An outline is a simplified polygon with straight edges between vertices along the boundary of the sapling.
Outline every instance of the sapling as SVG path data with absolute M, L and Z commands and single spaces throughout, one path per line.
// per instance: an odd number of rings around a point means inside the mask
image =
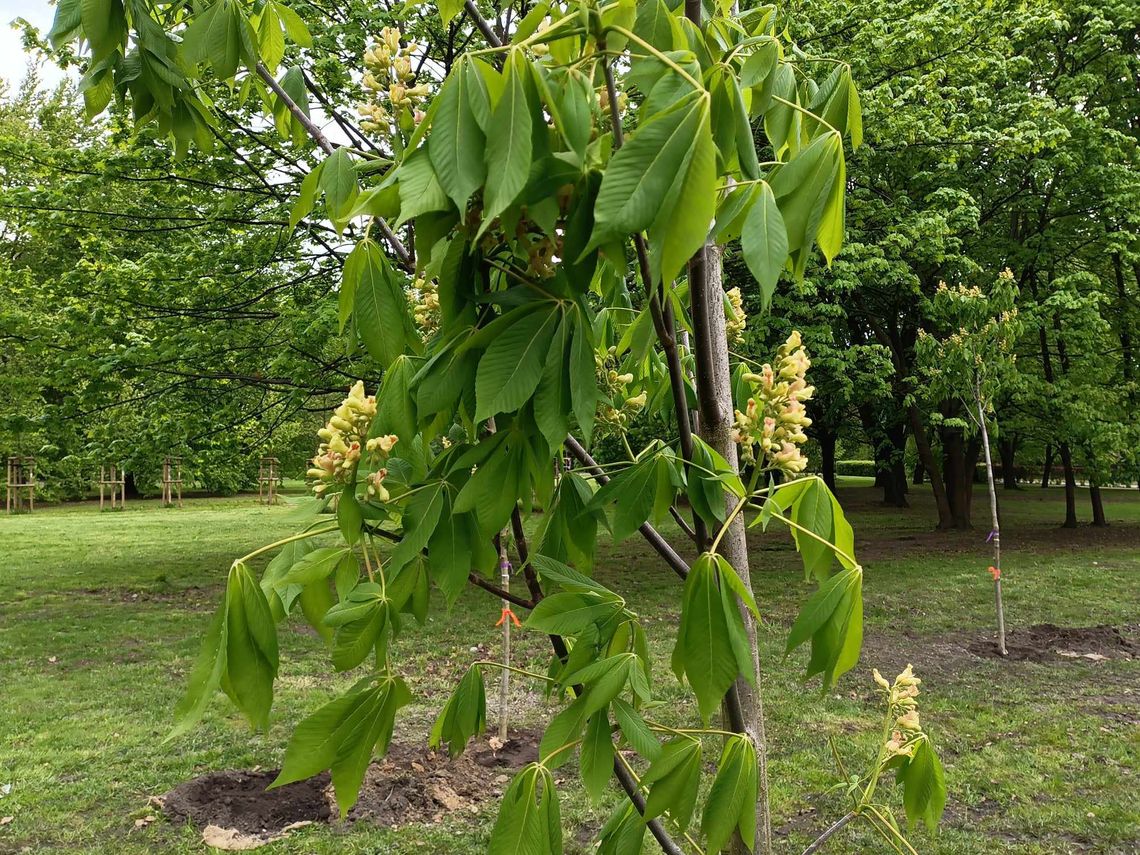
M 988 290 L 972 286 L 949 286 L 941 282 L 927 308 L 935 333 L 920 329 L 916 349 L 921 373 L 931 396 L 959 399 L 980 437 L 985 463 L 991 520 L 991 528 L 988 538 L 992 548 L 992 563 L 988 569 L 993 581 L 999 653 L 1007 656 L 1004 606 L 1002 597 L 1000 521 L 987 420 L 996 394 L 1009 385 L 1016 357 L 1014 347 L 1021 328 L 1015 303 L 1018 291 L 1012 272 L 1007 269 L 1001 272 Z

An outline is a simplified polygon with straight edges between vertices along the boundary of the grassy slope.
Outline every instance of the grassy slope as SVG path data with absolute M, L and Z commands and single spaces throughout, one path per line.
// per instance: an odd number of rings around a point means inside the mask
M 136 829 L 133 821 L 150 813 L 146 798 L 207 770 L 277 764 L 293 723 L 351 681 L 331 675 L 313 636 L 295 624 L 282 629 L 282 672 L 271 733 L 256 736 L 221 698 L 193 734 L 164 746 L 161 740 L 230 559 L 294 530 L 287 508 L 264 508 L 244 499 L 190 502 L 182 512 L 136 502 L 127 512 L 100 514 L 89 506 L 48 509 L 30 517 L 0 518 L 3 564 L 0 592 L 0 783 L 13 785 L 1 801 L 0 851 L 201 852 L 197 833 L 160 822 Z M 855 768 L 873 754 L 879 715 L 868 674 L 873 665 L 890 674 L 912 659 L 924 678 L 923 717 L 944 754 L 952 794 L 944 829 L 936 839 L 916 831 L 911 840 L 922 853 L 1137 851 L 1140 663 L 1121 661 L 998 662 L 969 654 L 965 644 L 990 632 L 992 606 L 983 535 L 931 534 L 929 497 L 916 494 L 912 511 L 884 511 L 868 488 L 842 491 L 855 525 L 866 576 L 868 636 L 861 665 L 827 698 L 798 682 L 803 656 L 781 662 L 782 641 L 805 591 L 785 535 L 776 531 L 755 540 L 756 593 L 768 620 L 763 632 L 774 804 L 781 851 L 796 852 L 843 810 L 826 744 L 833 735 Z M 1005 498 L 1007 613 L 1011 627 L 1035 623 L 1135 625 L 1140 618 L 1140 496 L 1135 492 L 1109 492 L 1109 532 L 1059 532 L 1060 493 L 1033 489 Z M 497 605 L 475 591 L 398 642 L 397 658 L 419 698 L 402 719 L 402 739 L 420 739 L 476 644 L 495 655 Z M 637 540 L 606 548 L 599 575 L 645 617 L 659 663 L 657 681 L 666 722 L 696 719 L 666 667 L 678 608 L 674 581 Z M 481 852 L 495 805 L 482 815 L 392 831 L 372 827 L 307 829 L 263 852 Z M 574 833 L 604 821 L 605 809 L 591 809 L 566 766 L 563 813 L 569 852 L 588 851 Z M 538 724 L 551 711 L 540 695 L 515 682 L 517 721 Z M 828 853 L 886 851 L 881 843 L 857 831 L 832 839 Z M 525 637 L 514 648 L 517 662 L 543 670 L 548 656 L 543 639 Z

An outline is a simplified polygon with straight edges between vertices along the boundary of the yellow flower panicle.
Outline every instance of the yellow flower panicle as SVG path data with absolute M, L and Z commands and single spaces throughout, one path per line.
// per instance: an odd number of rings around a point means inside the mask
M 912 666 L 908 665 L 890 684 L 877 670 L 873 670 L 873 677 L 876 684 L 885 694 L 888 706 L 888 716 L 894 718 L 893 726 L 885 743 L 881 755 L 884 763 L 889 762 L 893 757 L 902 755 L 912 756 L 917 746 L 926 736 L 922 729 L 916 700 L 919 694 L 920 679 L 914 675 Z
M 760 462 L 765 467 L 782 471 L 787 474 L 796 474 L 806 469 L 807 459 L 800 448 L 807 439 L 805 430 L 812 422 L 806 413 L 805 402 L 811 399 L 815 389 L 805 381 L 810 362 L 798 332 L 793 332 L 779 349 L 775 368 L 768 364 L 763 365 L 759 373 L 748 373 L 743 376 L 752 391 L 744 411 L 736 411 L 734 438 L 741 446 L 741 456 L 747 464 Z
M 373 462 L 387 459 L 398 439 L 395 435 L 367 438 L 377 409 L 375 396 L 365 395 L 363 382 L 358 381 L 350 390 L 345 400 L 336 409 L 326 425 L 317 432 L 322 441 L 307 473 L 315 482 L 313 490 L 319 497 L 335 485 L 349 483 L 364 454 Z M 383 489 L 382 483 L 386 470 L 380 469 L 367 476 L 368 495 L 378 497 L 382 501 L 387 498 L 387 491 Z

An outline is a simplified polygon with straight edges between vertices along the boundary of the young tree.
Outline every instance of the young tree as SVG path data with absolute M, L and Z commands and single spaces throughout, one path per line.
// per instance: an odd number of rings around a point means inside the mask
M 1016 362 L 1015 348 L 1021 329 L 1016 307 L 1018 292 L 1012 271 L 1004 270 L 986 292 L 977 287 L 939 285 L 927 311 L 936 334 L 920 331 L 916 349 L 922 381 L 914 385 L 923 387 L 935 398 L 956 397 L 964 403 L 965 418 L 960 426 L 964 431 L 976 430 L 984 452 L 991 520 L 990 542 L 993 550 L 993 563 L 989 568 L 994 586 L 999 652 L 1006 656 L 1005 627 L 1001 573 L 1001 533 L 988 421 L 995 399 L 1010 382 Z
M 566 706 L 547 726 L 537 761 L 518 774 L 507 789 L 491 839 L 491 852 L 562 851 L 554 770 L 577 749 L 584 785 L 597 798 L 612 775 L 628 797 L 601 832 L 602 852 L 637 850 L 647 827 L 665 852 L 682 852 L 676 832 L 689 840 L 707 739 L 724 741 L 699 828 L 708 850 L 770 850 L 755 604 L 748 577 L 745 513 L 790 527 L 815 590 L 789 633 L 788 651 L 811 642 L 808 672 L 829 687 L 858 660 L 862 631 L 862 573 L 841 508 L 819 478 L 802 477 L 808 359 L 797 334 L 788 337 L 774 364 L 740 374 L 745 399 L 733 401 L 718 245 L 737 238 L 766 303 L 784 266 L 801 276 L 815 244 L 829 260 L 840 250 L 846 179 L 843 137 L 860 144 L 859 102 L 847 65 L 809 62 L 781 40 L 775 10 L 762 6 L 734 16 L 688 3 L 681 15 L 659 0 L 536 6 L 524 16 L 485 20 L 473 2 L 440 5 L 449 35 L 462 11 L 489 47 L 440 56 L 389 26 L 365 52 L 363 129 L 375 144 L 335 146 L 309 117 L 304 69 L 294 65 L 275 78 L 288 39 L 304 48 L 311 38 L 299 15 L 276 0 L 254 6 L 222 0 L 190 10 L 99 0 L 110 14 L 92 17 L 75 2 L 61 4 L 53 36 L 60 44 L 82 33 L 92 46 L 85 84 L 97 109 L 116 91 L 131 96 L 136 115 L 172 132 L 179 153 L 207 141 L 215 118 L 202 81 L 235 81 L 240 98 L 259 98 L 287 132 L 302 128 L 328 155 L 301 186 L 294 219 L 322 212 L 338 228 L 364 220 L 363 234 L 347 258 L 338 298 L 341 324 L 369 353 L 381 378 L 375 397 L 357 383 L 326 425 L 312 471 L 319 499 L 336 517 L 235 561 L 179 713 L 178 733 L 195 724 L 220 687 L 257 727 L 267 723 L 278 662 L 275 624 L 296 607 L 328 638 L 335 669 L 370 668 L 354 688 L 301 722 L 290 741 L 278 785 L 330 769 L 342 812 L 354 802 L 373 751 L 387 750 L 397 712 L 412 696 L 387 647 L 407 612 L 423 620 L 434 588 L 449 602 L 470 583 L 529 611 L 526 628 L 549 636 L 554 654 L 550 673 L 521 675 L 553 684 Z M 679 580 L 681 618 L 671 666 L 692 690 L 702 726 L 675 730 L 643 716 L 651 691 L 647 633 L 623 597 L 589 577 L 598 525 L 606 513 L 617 540 L 640 531 Z M 619 471 L 604 472 L 587 451 L 600 408 L 670 415 L 678 431 L 676 447 L 656 440 Z M 908 817 L 936 822 L 946 796 L 940 768 L 927 739 L 890 756 L 904 784 Z M 499 663 L 475 662 L 440 713 L 432 739 L 458 753 L 485 724 L 483 672 Z M 689 564 L 654 528 L 684 496 L 698 558 Z M 504 591 L 488 579 L 501 558 L 494 541 L 509 525 L 527 594 Z M 281 548 L 259 581 L 245 563 L 254 555 Z M 649 764 L 642 775 L 615 749 L 614 724 L 620 741 Z M 547 511 L 532 542 L 524 524 L 536 500 Z M 859 813 L 888 836 L 898 831 L 880 812 Z M 614 364 L 617 382 L 602 389 L 596 375 Z M 751 466 L 746 484 L 737 464 L 738 451 Z M 339 539 L 336 546 L 311 547 L 319 535 Z M 563 447 L 578 465 L 561 466 Z

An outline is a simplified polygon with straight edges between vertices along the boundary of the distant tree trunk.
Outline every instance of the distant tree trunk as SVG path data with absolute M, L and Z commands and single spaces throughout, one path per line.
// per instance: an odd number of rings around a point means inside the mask
M 1052 444 L 1046 444 L 1045 449 L 1045 456 L 1040 486 L 1046 489 L 1049 485 L 1053 464 L 1054 449 Z
M 835 466 L 836 462 L 836 448 L 837 436 L 836 432 L 828 430 L 819 430 L 815 436 L 820 448 L 821 460 L 821 474 L 825 483 L 833 492 L 837 491 Z
M 137 483 L 133 473 L 127 472 L 123 474 L 124 483 L 123 488 L 125 497 L 136 499 L 141 498 Z
M 1066 505 L 1066 514 L 1063 528 L 1077 528 L 1076 503 L 1076 482 L 1072 459 L 1071 450 L 1068 443 L 1059 443 L 1059 448 L 1064 474 Z
M 1001 461 L 1003 484 L 1003 488 L 1009 490 L 1019 489 L 1015 467 L 1015 461 L 1017 442 L 1016 437 L 1009 438 L 1001 437 L 999 444 L 999 453 Z
M 904 459 L 905 437 L 905 427 L 901 425 L 891 425 L 885 429 L 889 452 L 883 462 L 883 473 L 884 504 L 895 507 L 904 508 L 909 506 L 906 495 L 908 488 Z
M 1094 480 L 1090 480 L 1090 484 L 1089 489 L 1092 508 L 1092 525 L 1099 527 L 1107 526 L 1107 521 L 1104 508 L 1102 495 L 1100 486 Z
M 912 485 L 923 485 L 925 478 L 925 468 L 921 460 L 916 460 L 913 470 L 912 481 Z
M 944 428 L 942 432 L 943 458 L 943 467 L 951 511 L 952 527 L 961 530 L 971 529 L 970 509 L 973 481 L 973 463 L 976 463 L 976 451 L 971 458 L 962 428 Z
M 907 413 L 921 463 L 929 476 L 939 518 L 938 528 L 945 530 L 953 527 L 953 518 L 945 483 L 935 461 L 934 455 L 922 419 L 921 413 L 915 404 L 908 405 Z
M 980 429 L 983 447 L 991 514 L 991 533 L 990 537 L 993 553 L 993 561 L 992 570 L 994 587 L 999 649 L 1002 656 L 1007 655 L 1003 601 L 1001 583 L 1001 539 L 999 513 L 985 410 L 981 398 L 981 383 L 975 380 L 975 391 Z

